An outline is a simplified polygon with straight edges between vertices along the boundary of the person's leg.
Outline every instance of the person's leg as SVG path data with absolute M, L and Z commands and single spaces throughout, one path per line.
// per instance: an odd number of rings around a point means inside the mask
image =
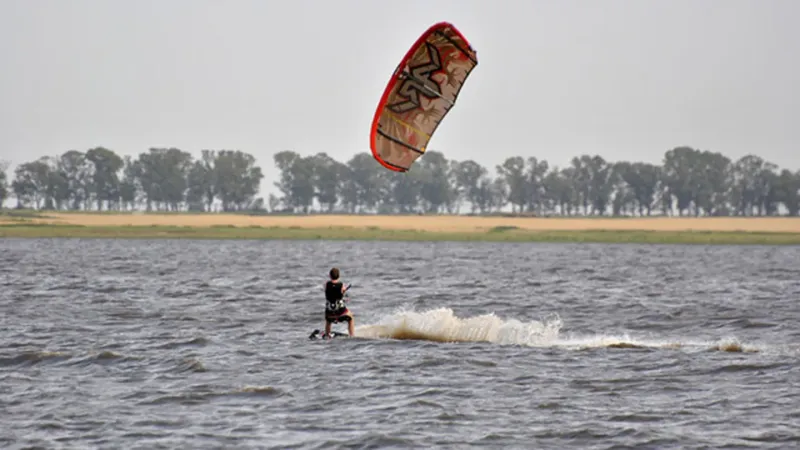
M 326 318 L 325 333 L 323 336 L 323 337 L 328 336 L 330 335 L 331 329 L 331 321 Z
M 343 319 L 347 321 L 348 323 L 348 328 L 349 336 L 352 336 L 351 337 L 355 335 L 354 328 L 355 328 L 354 323 L 354 317 L 351 311 L 350 312 L 348 308 L 343 314 Z

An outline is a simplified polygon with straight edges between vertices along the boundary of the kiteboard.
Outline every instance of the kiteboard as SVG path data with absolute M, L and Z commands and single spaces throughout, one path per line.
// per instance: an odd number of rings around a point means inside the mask
M 434 133 L 446 115 L 452 108 L 467 78 L 478 63 L 476 52 L 461 32 L 453 25 L 447 22 L 439 22 L 427 29 L 410 48 L 394 71 L 379 101 L 370 130 L 370 145 L 374 158 L 384 167 L 395 172 L 407 172 L 414 162 L 425 153 L 426 148 Z
M 309 337 L 310 340 L 323 339 L 346 338 L 350 337 L 348 333 L 344 333 L 333 331 L 332 330 L 329 337 L 325 337 L 323 331 L 316 328 Z

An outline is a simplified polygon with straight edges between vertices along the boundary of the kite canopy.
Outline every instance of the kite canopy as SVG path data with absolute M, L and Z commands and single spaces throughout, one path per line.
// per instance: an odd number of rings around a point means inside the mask
M 433 134 L 449 110 L 453 107 L 457 97 L 467 77 L 478 63 L 476 53 L 462 34 L 451 23 L 441 22 L 432 26 L 422 34 L 410 49 L 397 67 L 388 83 L 378 105 L 371 128 L 370 144 L 374 158 L 388 169 L 404 173 L 424 152 Z

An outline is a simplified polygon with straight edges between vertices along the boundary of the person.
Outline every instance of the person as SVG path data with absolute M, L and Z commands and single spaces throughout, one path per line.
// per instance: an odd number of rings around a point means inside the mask
M 332 323 L 337 323 L 345 321 L 348 322 L 348 332 L 351 337 L 354 336 L 354 318 L 352 314 L 345 304 L 344 295 L 349 287 L 344 285 L 340 280 L 340 272 L 338 268 L 334 267 L 329 272 L 330 279 L 325 284 L 324 291 L 325 289 L 326 304 L 325 319 L 326 321 L 324 337 L 330 337 L 331 327 Z

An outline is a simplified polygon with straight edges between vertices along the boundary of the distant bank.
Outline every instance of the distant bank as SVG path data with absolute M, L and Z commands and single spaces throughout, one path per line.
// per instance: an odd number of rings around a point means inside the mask
M 0 237 L 168 238 L 239 239 L 326 239 L 430 241 L 435 240 L 470 241 L 668 243 L 713 244 L 777 244 L 800 245 L 800 218 L 796 217 L 682 217 L 622 218 L 582 217 L 532 218 L 434 215 L 270 215 L 163 213 L 21 213 L 12 211 L 0 215 Z

